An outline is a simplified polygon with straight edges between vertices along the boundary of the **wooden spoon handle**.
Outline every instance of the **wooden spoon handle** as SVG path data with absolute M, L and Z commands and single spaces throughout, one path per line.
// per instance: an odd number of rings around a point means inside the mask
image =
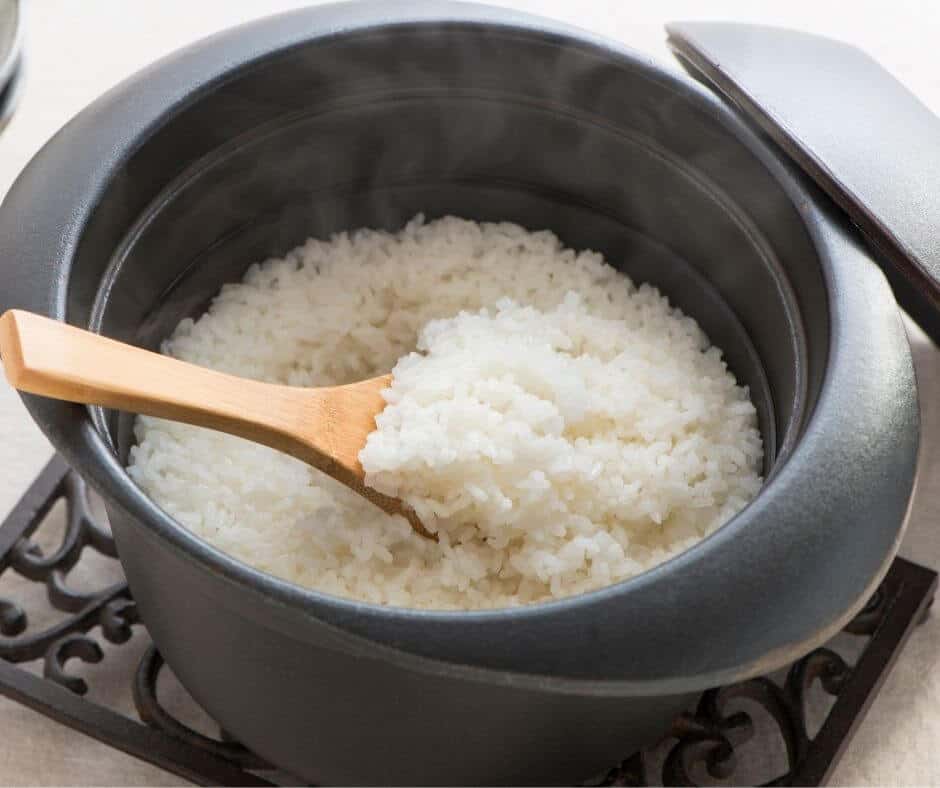
M 342 482 L 389 513 L 402 513 L 421 534 L 429 535 L 411 508 L 364 485 L 358 453 L 375 424 L 375 416 L 384 406 L 380 391 L 390 384 L 390 375 L 343 386 L 315 389 L 269 384 L 221 373 L 126 344 L 32 313 L 12 309 L 0 317 L 0 355 L 8 380 L 17 390 L 72 402 L 97 405 L 202 426 L 240 436 L 293 455 Z
M 284 402 L 284 388 L 224 374 L 116 341 L 33 313 L 11 310 L 0 317 L 0 352 L 8 381 L 22 391 L 78 403 L 92 404 L 214 428 L 268 444 L 272 442 L 270 431 L 282 432 L 290 422 L 277 424 L 270 416 L 275 413 L 285 422 L 283 409 L 296 410 L 292 401 Z

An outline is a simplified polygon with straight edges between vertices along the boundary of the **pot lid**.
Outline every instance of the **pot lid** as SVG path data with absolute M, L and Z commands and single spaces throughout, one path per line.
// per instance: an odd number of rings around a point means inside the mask
M 734 23 L 683 22 L 667 25 L 668 45 L 689 73 L 723 95 L 776 142 L 844 211 L 868 238 L 901 304 L 935 340 L 940 342 L 940 119 L 871 57 L 853 46 L 820 36 L 779 28 Z

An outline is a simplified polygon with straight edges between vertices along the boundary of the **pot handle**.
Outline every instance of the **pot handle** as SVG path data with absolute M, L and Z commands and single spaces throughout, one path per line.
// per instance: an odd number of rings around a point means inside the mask
M 751 122 L 756 123 L 839 205 L 874 246 L 877 259 L 892 285 L 899 302 L 936 342 L 940 342 L 940 119 L 871 57 L 855 47 L 828 38 L 787 29 L 734 23 L 680 22 L 667 25 L 669 47 L 690 74 L 732 101 Z

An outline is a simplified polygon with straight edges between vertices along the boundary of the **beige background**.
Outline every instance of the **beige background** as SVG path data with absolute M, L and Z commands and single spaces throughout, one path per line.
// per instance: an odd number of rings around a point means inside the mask
M 215 31 L 252 18 L 309 3 L 286 0 L 26 0 L 28 80 L 20 110 L 0 140 L 0 194 L 4 193 L 29 158 L 68 118 L 123 77 L 176 48 Z M 668 63 L 661 24 L 670 19 L 725 18 L 802 28 L 845 39 L 867 49 L 936 111 L 940 111 L 940 66 L 936 55 L 940 34 L 940 5 L 931 0 L 860 1 L 790 0 L 786 3 L 757 0 L 647 0 L 502 0 L 503 4 L 552 16 L 615 37 Z M 940 621 L 935 617 L 917 631 L 844 758 L 834 780 L 838 784 L 940 784 Z M 111 751 L 0 698 L 0 784 L 180 784 L 178 779 Z M 940 568 L 940 542 L 935 533 L 937 495 L 940 490 L 940 354 L 914 328 L 911 335 L 920 381 L 925 430 L 920 487 L 903 555 Z M 50 454 L 50 449 L 12 392 L 0 384 L 0 516 L 7 512 Z M 115 689 L 99 678 L 105 694 Z M 126 648 L 138 653 L 141 643 Z

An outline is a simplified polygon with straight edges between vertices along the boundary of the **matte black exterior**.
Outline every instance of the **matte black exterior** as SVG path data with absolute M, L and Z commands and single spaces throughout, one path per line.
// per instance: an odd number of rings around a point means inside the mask
M 149 500 L 122 470 L 130 440 L 127 417 L 27 396 L 23 399 L 46 434 L 107 500 L 122 562 L 148 628 L 171 667 L 199 702 L 246 746 L 306 779 L 337 783 L 570 783 L 599 773 L 661 731 L 691 692 L 783 666 L 828 638 L 858 610 L 885 572 L 902 533 L 915 473 L 919 428 L 913 370 L 899 315 L 885 279 L 833 207 L 704 88 L 616 45 L 559 25 L 498 9 L 444 2 L 378 3 L 320 7 L 271 18 L 208 39 L 143 71 L 82 112 L 39 153 L 0 207 L 0 308 L 29 308 L 150 347 L 252 261 L 286 251 L 306 237 L 364 225 L 395 228 L 416 212 L 514 220 L 532 228 L 551 227 L 571 246 L 597 248 L 633 277 L 659 285 L 726 350 L 730 366 L 754 391 L 769 452 L 768 481 L 758 499 L 712 537 L 651 572 L 595 593 L 519 609 L 458 613 L 384 608 L 331 597 L 259 573 L 196 539 Z

